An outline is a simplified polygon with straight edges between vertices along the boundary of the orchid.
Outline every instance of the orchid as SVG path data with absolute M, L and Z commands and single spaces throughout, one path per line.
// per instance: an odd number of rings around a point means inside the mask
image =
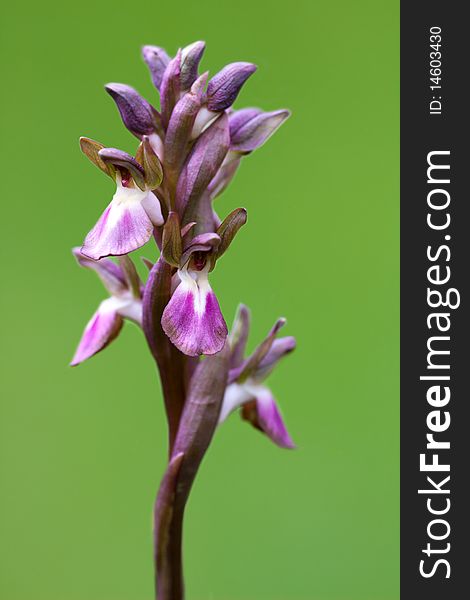
M 112 200 L 96 224 L 86 237 L 81 251 L 84 255 L 97 260 L 104 257 L 125 255 L 141 247 L 151 238 L 155 226 L 162 225 L 163 221 L 160 203 L 157 197 L 152 191 L 152 187 L 157 187 L 162 179 L 162 169 L 158 158 L 152 148 L 148 137 L 145 135 L 136 155 L 140 161 L 125 152 L 112 148 L 106 148 L 97 142 L 84 138 L 80 139 L 82 150 L 94 164 L 115 179 L 117 188 Z
M 289 116 L 287 109 L 265 112 L 258 108 L 233 109 L 233 105 L 243 86 L 257 68 L 249 62 L 232 62 L 210 78 L 208 72 L 198 73 L 205 48 L 204 42 L 198 41 L 179 50 L 173 58 L 158 46 L 144 46 L 142 53 L 160 97 L 158 110 L 129 85 L 113 83 L 104 86 L 116 105 L 125 127 L 139 141 L 134 155 L 83 137 L 79 146 L 90 161 L 114 181 L 116 188 L 113 198 L 85 238 L 82 247 L 72 250 L 80 266 L 96 271 L 110 296 L 103 300 L 86 327 L 71 364 L 76 366 L 99 352 L 117 337 L 126 319 L 140 326 L 159 372 L 169 432 L 169 460 L 154 506 L 154 554 L 156 595 L 161 600 L 182 600 L 184 594 L 182 563 L 182 528 L 184 511 L 195 476 L 219 424 L 235 411 L 282 448 L 294 448 L 279 408 L 265 380 L 283 356 L 295 349 L 294 337 L 276 337 L 286 319 L 279 319 L 267 336 L 249 357 L 245 357 L 249 326 L 249 310 L 241 304 L 230 335 L 210 276 L 248 219 L 246 208 L 235 208 L 222 220 L 213 204 L 232 181 L 244 157 L 261 147 Z M 153 239 L 158 253 L 156 263 L 143 259 L 149 270 L 146 281 L 142 283 L 130 254 Z
M 279 319 L 263 341 L 248 358 L 243 358 L 248 336 L 250 314 L 247 306 L 241 305 L 236 316 L 230 340 L 230 369 L 225 393 L 219 418 L 220 424 L 237 408 L 242 408 L 242 417 L 264 433 L 276 444 L 284 448 L 294 448 L 295 446 L 285 426 L 281 413 L 271 392 L 263 383 L 266 378 L 276 366 L 280 359 L 295 349 L 295 339 L 291 336 L 276 339 L 277 332 L 285 323 L 285 319 Z
M 117 337 L 123 325 L 123 320 L 127 319 L 141 326 L 142 322 L 142 304 L 139 278 L 132 262 L 127 256 L 121 258 L 121 267 L 109 259 L 94 261 L 83 255 L 78 248 L 74 248 L 73 253 L 81 266 L 95 271 L 109 294 L 109 298 L 102 301 L 86 327 L 71 364 L 75 366 L 104 349 L 107 345 Z

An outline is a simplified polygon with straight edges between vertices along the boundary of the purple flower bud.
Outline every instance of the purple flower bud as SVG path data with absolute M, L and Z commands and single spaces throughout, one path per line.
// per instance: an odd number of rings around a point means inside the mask
M 185 91 L 189 89 L 197 78 L 198 76 L 198 67 L 205 49 L 205 42 L 201 41 L 197 41 L 192 44 L 187 46 L 183 49 L 181 54 L 180 77 L 181 90 Z
M 250 152 L 258 148 L 265 143 L 268 138 L 273 134 L 290 115 L 289 110 L 280 110 L 269 112 L 263 112 L 256 109 L 249 108 L 234 112 L 229 118 L 231 144 L 230 149 L 239 152 Z
M 170 179 L 175 177 L 186 156 L 188 143 L 190 138 L 194 123 L 202 103 L 202 91 L 207 79 L 207 74 L 202 74 L 194 83 L 190 92 L 183 95 L 176 105 L 172 113 L 168 126 L 165 138 L 165 147 L 164 152 L 165 160 L 165 164 L 168 170 L 167 175 Z
M 235 62 L 226 66 L 213 77 L 209 82 L 207 92 L 207 106 L 209 110 L 216 111 L 223 111 L 232 105 L 237 97 L 242 86 L 251 74 L 253 74 L 257 67 L 253 63 L 239 62 Z
M 163 74 L 160 92 L 161 110 L 163 123 L 166 127 L 169 122 L 171 114 L 180 96 L 180 77 L 181 51 L 179 49 L 177 54 L 168 64 Z
M 151 106 L 136 90 L 129 86 L 117 83 L 110 83 L 105 86 L 106 91 L 109 93 L 116 103 L 118 109 L 124 124 L 130 132 L 139 137 L 144 134 L 148 135 L 156 131 L 156 124 L 155 119 L 156 111 Z
M 182 216 L 186 209 L 199 199 L 219 169 L 227 153 L 230 141 L 227 115 L 225 113 L 211 125 L 196 141 L 183 167 L 178 183 L 176 194 L 176 203 L 178 211 Z
M 159 90 L 162 82 L 163 74 L 170 60 L 170 58 L 164 49 L 156 46 L 147 45 L 142 48 L 142 55 L 144 60 L 149 68 L 154 86 Z

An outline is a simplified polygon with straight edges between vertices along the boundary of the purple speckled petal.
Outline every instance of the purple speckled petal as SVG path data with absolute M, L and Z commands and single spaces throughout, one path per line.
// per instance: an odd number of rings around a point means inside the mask
M 142 192 L 137 188 L 125 188 L 118 186 L 117 192 L 97 223 L 87 236 L 81 249 L 82 254 L 95 260 L 108 256 L 117 256 L 129 253 L 144 245 L 152 235 L 154 226 L 144 205 L 148 202 L 151 207 L 155 208 L 156 197 L 150 192 Z
M 123 324 L 123 320 L 114 307 L 114 299 L 110 298 L 102 302 L 100 306 L 87 325 L 71 363 L 74 367 L 102 350 L 118 335 Z
M 290 115 L 290 112 L 286 110 L 278 110 L 271 112 L 265 112 L 246 119 L 245 123 L 241 124 L 242 119 L 239 115 L 236 120 L 237 112 L 231 117 L 236 122 L 231 124 L 230 132 L 231 138 L 231 143 L 230 150 L 240 152 L 250 152 L 258 148 L 265 143 Z M 243 116 L 248 117 L 247 113 Z
M 155 122 L 155 111 L 147 101 L 133 88 L 124 84 L 114 83 L 110 83 L 105 86 L 106 91 L 111 95 L 115 102 L 119 111 L 124 124 L 128 130 L 138 137 L 145 134 L 148 135 L 156 131 Z
M 164 72 L 170 60 L 170 58 L 164 49 L 156 46 L 147 45 L 142 48 L 142 55 L 144 60 L 149 68 L 154 86 L 159 90 L 160 90 L 161 85 Z
M 174 345 L 183 353 L 190 356 L 196 356 L 204 354 L 209 355 L 219 352 L 223 347 L 228 333 L 226 324 L 221 313 L 217 299 L 208 282 L 206 273 L 197 273 L 197 282 L 186 269 L 181 269 L 179 273 L 181 281 L 171 298 L 162 315 L 162 327 L 166 334 Z
M 216 111 L 222 111 L 230 107 L 236 99 L 241 88 L 250 75 L 254 73 L 257 67 L 254 64 L 245 62 L 236 62 L 227 65 L 212 78 L 209 82 L 207 90 L 207 106 L 209 110 Z
M 89 258 L 81 253 L 79 248 L 77 247 L 72 249 L 72 252 L 80 266 L 94 270 L 109 293 L 114 296 L 118 296 L 124 293 L 128 290 L 128 285 L 124 274 L 121 268 L 109 258 L 105 258 L 98 261 Z

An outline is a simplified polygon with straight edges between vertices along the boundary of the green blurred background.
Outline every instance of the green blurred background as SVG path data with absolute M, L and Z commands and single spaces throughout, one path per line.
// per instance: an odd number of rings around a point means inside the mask
M 125 82 L 157 101 L 139 50 L 144 43 L 162 45 L 172 52 L 199 38 L 208 41 L 203 67 L 213 73 L 229 61 L 255 61 L 260 68 L 240 94 L 236 106 L 290 107 L 294 115 L 267 144 L 245 160 L 230 189 L 216 202 L 222 215 L 239 205 L 248 207 L 249 222 L 215 272 L 212 280 L 229 324 L 239 300 L 251 306 L 253 317 L 251 348 L 281 314 L 289 318 L 285 333 L 297 335 L 298 348 L 269 380 L 299 449 L 293 452 L 280 451 L 235 415 L 218 431 L 194 489 L 187 512 L 185 545 L 187 600 L 387 600 L 399 597 L 398 267 L 399 263 L 399 0 L 259 2 L 252 0 L 223 4 L 206 1 L 154 2 L 25 2 L 4 4 L 1 28 L 2 92 L 2 327 L 0 430 L 0 599 L 6 600 L 145 600 L 153 597 L 150 511 L 166 456 L 166 428 L 155 370 L 141 333 L 129 323 L 110 349 L 74 370 L 67 366 L 85 324 L 104 295 L 97 277 L 76 267 L 69 248 L 81 242 L 113 193 L 113 185 L 79 153 L 78 137 L 83 134 L 132 152 L 136 145 L 102 86 L 109 81 Z M 142 254 L 154 258 L 150 245 Z

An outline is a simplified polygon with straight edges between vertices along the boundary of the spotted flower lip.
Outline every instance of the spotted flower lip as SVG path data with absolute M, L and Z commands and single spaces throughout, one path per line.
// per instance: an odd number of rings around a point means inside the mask
M 96 161 L 91 159 L 96 165 L 98 160 L 106 167 L 111 166 L 116 182 L 116 191 L 111 201 L 96 224 L 86 237 L 81 252 L 95 261 L 108 256 L 118 256 L 130 253 L 144 245 L 151 237 L 155 227 L 164 224 L 159 200 L 152 190 L 162 181 L 162 171 L 158 158 L 151 148 L 148 137 L 144 136 L 137 155 L 141 158 L 142 164 L 126 153 L 116 149 L 102 147 L 96 154 Z
M 74 356 L 70 364 L 76 366 L 102 350 L 117 337 L 123 325 L 125 319 L 130 320 L 139 325 L 142 323 L 142 304 L 140 294 L 140 282 L 131 262 L 126 256 L 122 261 L 122 265 L 118 265 L 110 259 L 103 259 L 99 261 L 94 261 L 83 255 L 78 248 L 74 248 L 73 252 L 80 266 L 94 270 L 101 280 L 110 295 L 107 299 L 103 300 L 86 326 Z
M 213 232 L 195 237 L 181 255 L 180 266 L 177 272 L 180 281 L 162 315 L 162 328 L 171 341 L 180 351 L 189 356 L 210 355 L 219 352 L 224 346 L 228 331 L 216 297 L 208 281 L 208 275 L 213 259 L 214 252 L 220 244 L 220 237 Z
M 231 367 L 228 378 L 228 382 L 219 418 L 220 424 L 235 410 L 241 407 L 242 418 L 267 435 L 274 443 L 283 448 L 289 449 L 296 448 L 285 425 L 279 408 L 269 388 L 264 385 L 264 380 L 272 371 L 282 357 L 294 350 L 296 344 L 294 338 L 290 336 L 276 339 L 277 332 L 285 323 L 285 319 L 279 319 L 263 341 L 247 359 L 243 358 L 248 336 L 250 317 L 249 311 L 246 306 L 240 304 L 229 339 L 231 350 Z

